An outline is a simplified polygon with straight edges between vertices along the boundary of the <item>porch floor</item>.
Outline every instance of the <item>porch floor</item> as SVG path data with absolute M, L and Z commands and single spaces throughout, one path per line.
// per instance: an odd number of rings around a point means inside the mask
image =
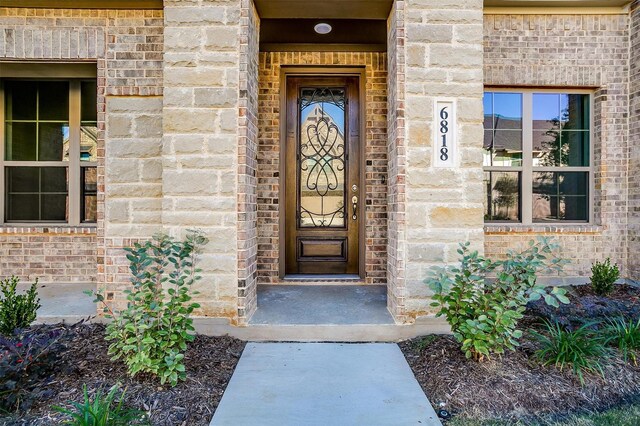
M 394 320 L 387 309 L 386 300 L 386 286 L 373 285 L 258 285 L 258 308 L 250 321 L 250 325 L 331 325 L 394 324 Z

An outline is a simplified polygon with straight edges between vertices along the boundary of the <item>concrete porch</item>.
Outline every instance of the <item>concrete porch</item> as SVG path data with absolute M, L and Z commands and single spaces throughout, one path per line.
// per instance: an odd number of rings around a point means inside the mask
M 194 317 L 196 332 L 207 335 L 228 335 L 248 341 L 286 341 L 309 342 L 333 341 L 354 342 L 394 342 L 422 335 L 449 333 L 448 325 L 443 320 L 434 318 L 418 318 L 415 323 L 408 325 L 395 324 L 386 306 L 386 286 L 326 285 L 259 285 L 258 290 L 258 309 L 247 326 L 232 326 L 227 319 L 218 318 Z M 74 323 L 82 320 L 101 321 L 96 315 L 96 307 L 91 297 L 85 294 L 87 290 L 94 291 L 97 285 L 89 283 L 59 284 L 40 284 L 39 293 L 42 306 L 38 312 L 37 323 Z M 29 286 L 22 284 L 20 290 L 24 290 Z

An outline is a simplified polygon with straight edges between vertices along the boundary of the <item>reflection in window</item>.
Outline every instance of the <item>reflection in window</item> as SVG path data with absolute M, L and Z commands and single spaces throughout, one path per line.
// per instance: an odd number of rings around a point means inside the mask
M 6 167 L 5 172 L 5 190 L 6 198 L 5 215 L 7 221 L 18 222 L 45 221 L 62 222 L 67 221 L 68 201 L 68 179 L 66 167 Z
M 520 221 L 520 212 L 521 208 L 520 201 L 520 173 L 516 172 L 484 172 L 484 186 L 486 205 L 485 216 L 485 220 L 490 221 L 511 221 L 516 222 Z
M 542 172 L 533 174 L 533 218 L 535 222 L 554 221 L 562 220 L 569 221 L 588 221 L 588 173 L 577 172 L 572 173 Z
M 512 93 L 495 93 L 487 92 L 484 97 L 484 126 L 485 130 L 484 143 L 485 154 L 484 161 L 484 166 L 522 166 L 522 94 Z

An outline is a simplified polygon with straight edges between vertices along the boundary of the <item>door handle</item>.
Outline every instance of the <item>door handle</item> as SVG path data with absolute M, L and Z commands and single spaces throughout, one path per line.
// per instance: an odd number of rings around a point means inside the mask
M 357 208 L 358 198 L 357 196 L 353 196 L 352 199 L 352 212 L 353 210 L 352 220 L 357 220 Z

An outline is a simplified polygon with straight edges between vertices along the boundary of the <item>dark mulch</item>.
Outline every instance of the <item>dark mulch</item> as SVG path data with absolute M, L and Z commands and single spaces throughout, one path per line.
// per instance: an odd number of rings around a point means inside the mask
M 434 405 L 445 403 L 445 407 L 456 416 L 481 419 L 525 420 L 540 417 L 558 417 L 577 412 L 599 411 L 625 403 L 640 402 L 640 368 L 625 362 L 618 356 L 611 359 L 605 369 L 605 378 L 598 376 L 587 376 L 584 387 L 571 371 L 559 371 L 556 367 L 544 367 L 534 362 L 531 357 L 536 348 L 526 334 L 521 347 L 500 357 L 481 363 L 466 359 L 457 342 L 450 336 L 428 336 L 403 342 L 400 346 L 418 381 Z M 608 316 L 623 314 L 633 316 L 637 314 L 639 289 L 627 286 L 619 286 L 610 298 L 601 298 L 592 294 L 588 287 L 583 286 L 570 289 L 571 304 L 556 311 L 535 304 L 528 309 L 525 329 L 539 326 L 540 317 L 552 319 L 558 318 L 573 325 L 581 321 L 602 319 Z
M 41 383 L 48 391 L 43 398 L 34 403 L 29 411 L 19 416 L 0 418 L 0 424 L 19 425 L 47 425 L 60 423 L 62 416 L 50 409 L 52 405 L 66 405 L 69 400 L 81 401 L 83 384 L 87 385 L 90 393 L 100 388 L 106 391 L 118 382 L 126 391 L 126 405 L 148 411 L 153 425 L 171 426 L 178 425 L 208 426 L 245 346 L 245 342 L 229 337 L 211 337 L 198 335 L 193 343 L 189 345 L 185 358 L 187 380 L 178 384 L 175 388 L 160 385 L 159 380 L 148 375 L 141 375 L 131 378 L 127 375 L 125 366 L 120 362 L 112 362 L 107 355 L 108 344 L 104 339 L 104 326 L 97 324 L 83 324 L 74 326 L 55 325 L 46 327 L 63 327 L 66 331 L 63 349 L 50 383 Z

